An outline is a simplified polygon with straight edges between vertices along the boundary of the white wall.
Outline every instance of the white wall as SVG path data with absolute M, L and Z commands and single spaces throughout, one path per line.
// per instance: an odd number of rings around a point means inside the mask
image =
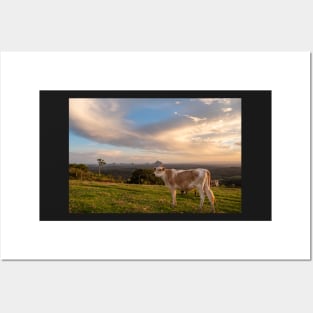
M 0 266 L 0 309 L 4 312 L 150 312 L 296 312 L 312 312 L 313 306 L 310 296 L 313 285 L 313 262 L 261 262 L 257 261 L 225 262 L 82 262 L 49 261 L 7 262 L 1 261 Z M 14 1 L 3 0 L 0 9 L 0 50 L 6 50 L 194 50 L 264 50 L 292 50 L 302 51 L 313 50 L 313 21 L 311 17 L 312 1 L 218 1 L 214 4 L 208 1 L 160 1 L 153 3 L 146 1 L 115 1 L 111 3 L 100 1 L 49 1 Z

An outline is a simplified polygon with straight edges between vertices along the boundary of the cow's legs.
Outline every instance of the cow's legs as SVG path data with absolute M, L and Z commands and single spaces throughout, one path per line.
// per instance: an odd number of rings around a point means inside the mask
M 172 207 L 176 206 L 176 189 L 171 189 L 172 203 Z
M 204 202 L 205 198 L 205 195 L 203 189 L 204 188 L 199 187 L 201 188 L 197 188 L 200 196 L 200 211 L 203 207 Z
M 208 198 L 211 205 L 212 212 L 215 213 L 215 205 L 214 207 L 215 198 L 213 193 L 211 189 L 207 187 L 209 186 L 205 185 L 204 188 L 206 194 Z

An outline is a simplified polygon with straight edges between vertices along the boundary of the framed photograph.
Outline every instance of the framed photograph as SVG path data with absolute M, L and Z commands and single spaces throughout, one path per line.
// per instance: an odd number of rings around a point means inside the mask
M 1 258 L 7 260 L 270 260 L 311 260 L 310 160 L 310 52 L 2 52 L 1 57 L 1 237 Z
M 40 91 L 40 165 L 41 189 L 40 220 L 271 220 L 271 91 L 185 91 Z M 51 201 L 50 192 L 56 185 L 60 196 Z M 51 172 L 52 162 L 55 168 Z M 256 182 L 253 175 L 258 175 Z

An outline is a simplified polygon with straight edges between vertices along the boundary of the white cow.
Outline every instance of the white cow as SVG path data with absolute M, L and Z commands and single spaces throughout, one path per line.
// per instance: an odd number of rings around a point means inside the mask
M 219 187 L 219 180 L 211 180 L 211 186 L 218 187 Z
M 168 169 L 161 166 L 154 168 L 154 176 L 160 177 L 164 182 L 166 186 L 170 189 L 172 198 L 172 206 L 176 206 L 176 189 L 187 191 L 192 189 L 196 187 L 200 195 L 200 209 L 202 209 L 206 194 L 210 202 L 213 214 L 215 213 L 215 209 L 214 205 L 215 199 L 214 195 L 210 187 L 211 174 L 208 170 L 199 168 L 197 169 L 184 170 Z

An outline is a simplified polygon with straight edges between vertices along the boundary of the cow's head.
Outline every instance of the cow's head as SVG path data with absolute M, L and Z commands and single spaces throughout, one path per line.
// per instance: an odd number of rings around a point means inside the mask
M 158 177 L 159 177 L 163 176 L 165 172 L 165 168 L 161 166 L 157 166 L 159 167 L 155 167 L 154 170 L 154 175 Z

